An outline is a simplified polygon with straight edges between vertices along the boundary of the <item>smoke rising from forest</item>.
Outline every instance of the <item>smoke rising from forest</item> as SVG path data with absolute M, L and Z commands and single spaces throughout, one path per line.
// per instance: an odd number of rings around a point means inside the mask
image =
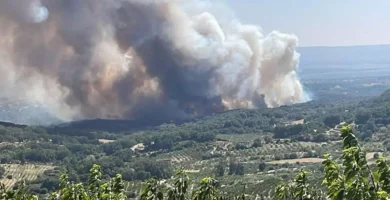
M 2 0 L 0 4 L 0 95 L 11 98 L 26 98 L 47 104 L 55 114 L 65 119 L 96 118 L 126 118 L 130 119 L 148 117 L 159 119 L 175 119 L 203 115 L 230 109 L 241 108 L 273 107 L 301 102 L 308 100 L 297 76 L 299 54 L 295 51 L 298 41 L 294 35 L 273 32 L 268 35 L 263 35 L 258 26 L 242 24 L 236 19 L 223 15 L 211 2 L 189 0 L 8 0 Z

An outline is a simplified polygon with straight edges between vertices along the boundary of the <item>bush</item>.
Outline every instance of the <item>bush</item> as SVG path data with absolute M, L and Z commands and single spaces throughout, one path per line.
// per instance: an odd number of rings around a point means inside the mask
M 32 184 L 34 185 L 30 185 L 29 188 L 30 191 L 37 194 L 41 192 L 40 191 L 41 189 L 39 184 Z
M 48 189 L 46 188 L 41 188 L 39 191 L 40 194 L 47 194 L 48 193 Z
M 243 144 L 237 143 L 239 144 L 236 144 L 235 148 L 236 150 L 240 150 L 247 149 L 247 146 Z
M 126 195 L 128 198 L 136 198 L 137 196 L 138 195 L 134 192 L 127 192 Z
M 266 144 L 268 144 L 272 142 L 272 138 L 271 137 L 267 135 L 267 136 L 264 137 L 264 140 Z
M 12 179 L 14 177 L 11 175 L 7 175 L 7 179 Z
M 286 174 L 284 174 L 281 176 L 284 181 L 285 179 L 285 181 L 289 179 L 289 176 Z
M 220 177 L 224 176 L 225 170 L 225 164 L 221 162 L 216 166 L 216 176 Z
M 265 162 L 261 162 L 259 165 L 259 171 L 264 171 L 266 168 L 266 163 Z
M 245 170 L 244 165 L 240 163 L 239 165 L 238 163 L 235 174 L 238 175 L 244 175 L 245 174 Z
M 258 139 L 255 139 L 252 145 L 253 148 L 257 148 L 262 146 L 262 142 L 260 138 L 256 138 Z
M 0 167 L 0 178 L 4 178 L 3 177 L 5 173 L 5 168 L 4 167 Z
M 385 139 L 387 140 L 383 141 L 383 145 L 386 146 L 390 143 L 390 140 L 389 139 Z
M 313 138 L 313 142 L 326 142 L 327 140 L 327 136 L 325 134 L 321 133 L 314 135 Z
M 371 118 L 371 114 L 369 110 L 364 109 L 360 109 L 355 116 L 355 122 L 358 124 L 366 124 L 369 119 Z
M 297 159 L 298 157 L 297 153 L 292 153 L 290 154 L 289 154 L 288 158 L 291 159 Z

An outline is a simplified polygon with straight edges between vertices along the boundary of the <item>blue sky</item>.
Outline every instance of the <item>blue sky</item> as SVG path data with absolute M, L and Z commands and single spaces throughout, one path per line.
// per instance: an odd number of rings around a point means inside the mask
M 300 46 L 342 46 L 361 45 L 384 44 L 390 44 L 390 0 L 221 0 L 226 2 L 235 13 L 240 20 L 245 23 L 250 23 L 258 25 L 262 28 L 264 33 L 268 33 L 273 30 L 277 30 L 288 33 L 293 33 L 297 35 L 300 42 Z

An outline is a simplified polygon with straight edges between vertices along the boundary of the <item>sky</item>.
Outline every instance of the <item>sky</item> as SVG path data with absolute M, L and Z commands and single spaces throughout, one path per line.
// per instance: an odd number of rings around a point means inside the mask
M 255 24 L 261 27 L 264 33 L 268 33 L 275 29 L 285 33 L 292 33 L 298 36 L 300 46 L 344 46 L 367 45 L 390 44 L 390 0 L 224 0 L 242 22 L 247 23 Z

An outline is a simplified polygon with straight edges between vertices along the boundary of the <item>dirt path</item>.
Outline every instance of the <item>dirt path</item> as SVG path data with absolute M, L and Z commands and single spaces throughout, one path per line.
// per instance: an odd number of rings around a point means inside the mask
M 280 164 L 287 163 L 292 164 L 297 162 L 304 163 L 320 163 L 324 161 L 324 159 L 320 158 L 301 158 L 299 159 L 291 159 L 277 160 L 269 162 L 267 163 L 274 164 Z

